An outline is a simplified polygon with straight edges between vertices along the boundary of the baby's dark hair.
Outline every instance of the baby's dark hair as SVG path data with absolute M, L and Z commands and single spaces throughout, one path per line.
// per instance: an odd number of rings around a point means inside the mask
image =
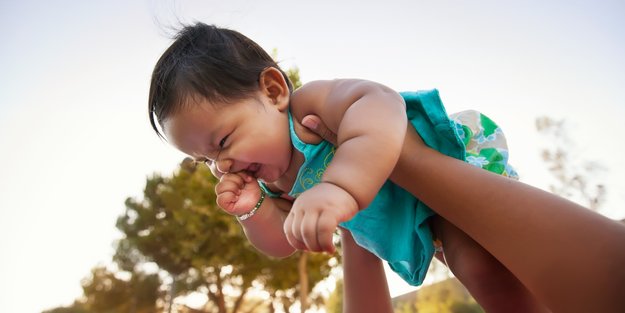
M 148 105 L 150 122 L 154 130 L 159 136 L 163 137 L 158 128 L 167 117 L 181 109 L 182 105 L 194 97 L 211 101 L 230 102 L 248 97 L 259 88 L 259 78 L 263 70 L 269 67 L 274 67 L 281 71 L 291 91 L 292 85 L 286 74 L 282 71 L 274 60 L 255 42 L 238 32 L 202 23 L 198 23 L 194 25 L 186 26 L 177 34 L 173 43 L 163 54 L 155 65 L 151 80 Z

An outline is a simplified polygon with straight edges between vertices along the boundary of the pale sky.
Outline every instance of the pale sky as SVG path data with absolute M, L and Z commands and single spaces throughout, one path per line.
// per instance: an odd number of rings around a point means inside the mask
M 304 82 L 319 79 L 356 77 L 379 81 L 398 90 L 438 88 L 449 113 L 471 108 L 483 111 L 499 123 L 507 134 L 512 160 L 525 182 L 546 189 L 549 177 L 538 153 L 544 142 L 534 129 L 534 118 L 545 115 L 568 121 L 576 158 L 600 162 L 606 169 L 598 179 L 607 184 L 608 200 L 602 213 L 614 218 L 625 218 L 625 166 L 621 162 L 625 149 L 619 136 L 625 132 L 625 1 L 576 1 L 404 1 L 231 1 L 28 1 L 0 1 L 0 27 L 2 31 L 0 55 L 0 305 L 2 312 L 35 312 L 70 303 L 81 294 L 80 281 L 95 265 L 110 263 L 113 241 L 121 236 L 115 227 L 116 218 L 125 211 L 124 198 L 140 196 L 147 176 L 155 172 L 170 175 L 183 156 L 161 140 L 151 131 L 146 113 L 149 79 L 154 63 L 170 42 L 166 35 L 179 22 L 201 21 L 240 30 L 268 50 L 278 49 L 283 66 L 298 65 Z M 409 290 L 391 274 L 393 296 Z

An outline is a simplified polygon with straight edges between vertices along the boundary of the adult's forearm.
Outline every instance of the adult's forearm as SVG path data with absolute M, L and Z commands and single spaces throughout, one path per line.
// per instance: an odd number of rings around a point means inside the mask
M 625 288 L 625 226 L 552 194 L 474 167 L 461 161 L 444 156 L 426 147 L 412 127 L 408 127 L 404 144 L 398 163 L 391 176 L 392 180 L 422 200 L 436 212 L 466 233 L 498 259 L 516 276 L 543 302 L 555 312 L 621 312 L 625 305 L 625 297 L 621 296 Z M 306 125 L 331 142 L 334 136 L 317 116 L 306 116 Z
M 389 291 L 385 274 L 381 260 L 372 254 L 356 244 L 348 230 L 341 229 L 341 233 L 343 254 L 343 275 L 344 281 L 343 308 L 345 313 L 360 312 L 379 312 L 377 313 L 393 312 Z
M 560 197 L 522 183 L 482 170 L 423 146 L 414 130 L 409 130 L 402 154 L 391 178 L 395 182 L 416 196 L 440 215 L 462 230 L 483 246 L 515 274 L 523 283 L 556 312 L 576 312 L 587 311 L 615 312 L 625 307 L 625 299 L 621 296 L 625 287 L 625 226 Z

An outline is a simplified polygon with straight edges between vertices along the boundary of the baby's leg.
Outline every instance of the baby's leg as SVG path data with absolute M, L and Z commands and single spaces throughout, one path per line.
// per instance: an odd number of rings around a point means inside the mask
M 482 247 L 459 229 L 439 216 L 432 218 L 431 225 L 435 236 L 443 242 L 443 260 L 481 306 L 488 312 L 550 312 L 547 308 L 535 298 L 523 284 L 504 266 Z

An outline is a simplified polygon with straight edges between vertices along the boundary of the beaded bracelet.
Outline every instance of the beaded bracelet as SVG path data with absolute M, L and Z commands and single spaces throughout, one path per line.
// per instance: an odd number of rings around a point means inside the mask
M 260 198 L 257 203 L 252 210 L 247 213 L 237 216 L 238 220 L 240 221 L 244 221 L 255 215 L 255 214 L 262 204 L 264 200 L 266 195 L 265 191 L 261 188 L 260 192 L 261 190 Z

